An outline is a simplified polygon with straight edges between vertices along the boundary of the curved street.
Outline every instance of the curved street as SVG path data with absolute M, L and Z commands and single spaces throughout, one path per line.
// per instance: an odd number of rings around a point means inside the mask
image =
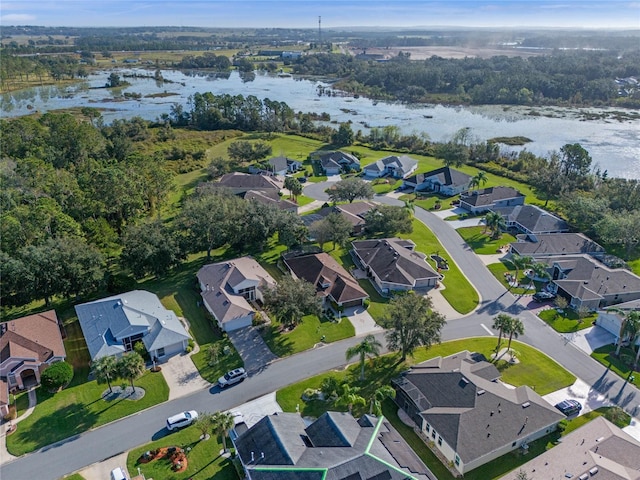
M 68 439 L 2 465 L 0 469 L 0 478 L 16 479 L 21 478 L 56 479 L 96 462 L 103 460 L 165 435 L 164 420 L 176 412 L 191 409 L 210 412 L 228 409 L 313 375 L 344 366 L 346 349 L 358 343 L 358 337 L 348 339 L 275 361 L 240 384 L 222 392 L 214 387 L 164 403 L 134 415 Z M 478 336 L 487 336 L 494 316 L 501 311 L 520 316 L 525 325 L 525 333 L 520 340 L 544 352 L 610 400 L 635 414 L 638 409 L 639 391 L 581 351 L 517 302 L 517 298 L 506 290 L 493 276 L 478 257 L 447 222 L 416 206 L 415 216 L 432 230 L 452 258 L 480 294 L 481 302 L 475 311 L 461 318 L 449 320 L 442 333 L 443 341 Z M 324 190 L 331 182 L 306 185 L 304 194 L 323 201 Z M 398 200 L 385 196 L 376 196 L 374 201 L 392 205 L 403 205 Z M 383 333 L 378 333 L 378 338 L 383 340 Z

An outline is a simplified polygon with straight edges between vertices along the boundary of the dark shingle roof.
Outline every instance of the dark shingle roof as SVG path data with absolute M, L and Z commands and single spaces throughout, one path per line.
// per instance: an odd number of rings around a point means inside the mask
M 490 187 L 469 194 L 461 195 L 461 200 L 473 206 L 486 206 L 491 205 L 497 201 L 515 198 L 524 197 L 524 195 L 515 189 L 510 187 L 499 186 L 495 187 Z
M 493 211 L 501 214 L 509 222 L 514 223 L 518 223 L 528 231 L 533 233 L 542 232 L 565 232 L 569 230 L 569 226 L 567 222 L 536 206 L 530 205 L 518 205 L 516 206 L 492 208 Z
M 517 253 L 523 256 L 530 256 L 534 257 L 538 256 L 561 255 L 592 254 L 599 254 L 604 253 L 604 248 L 581 233 L 553 233 L 549 234 L 540 234 L 536 235 L 536 241 L 527 241 L 519 238 L 518 242 L 511 243 L 511 248 Z
M 422 416 L 455 451 L 466 464 L 495 450 L 511 444 L 560 421 L 564 416 L 527 386 L 510 389 L 503 385 L 486 379 L 497 375 L 497 371 L 493 365 L 482 362 L 479 370 L 470 352 L 461 352 L 443 359 L 434 359 L 414 367 L 402 378 L 396 382 L 397 387 L 405 391 L 416 389 L 423 400 Z M 482 377 L 473 372 L 482 372 Z M 414 390 L 411 398 L 417 397 Z
M 441 277 L 425 260 L 425 255 L 419 252 L 412 251 L 406 248 L 408 242 L 395 238 L 379 239 L 356 241 L 352 242 L 353 248 L 364 262 L 370 267 L 381 281 L 413 286 L 418 279 Z
M 469 175 L 449 167 L 441 167 L 441 168 L 424 173 L 412 176 L 407 178 L 406 181 L 418 185 L 422 183 L 427 179 L 437 179 L 440 185 L 450 186 L 455 187 L 468 185 L 472 177 Z
M 238 172 L 232 172 L 222 176 L 218 182 L 213 184 L 225 187 L 234 188 L 243 188 L 248 190 L 255 189 L 262 189 L 279 190 L 280 186 L 278 180 L 266 175 L 255 175 Z

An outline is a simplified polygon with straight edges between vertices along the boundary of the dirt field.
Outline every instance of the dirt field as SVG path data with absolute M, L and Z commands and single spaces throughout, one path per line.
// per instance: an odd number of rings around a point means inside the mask
M 427 46 L 423 47 L 413 47 L 367 48 L 366 54 L 379 54 L 389 58 L 396 56 L 401 51 L 404 53 L 410 52 L 410 60 L 423 60 L 435 55 L 444 58 L 458 58 L 472 57 L 489 58 L 493 56 L 503 55 L 512 57 L 515 56 L 527 57 L 535 55 L 540 55 L 546 52 L 545 50 L 529 50 L 508 48 L 470 47 L 438 46 Z M 350 53 L 353 55 L 363 52 L 359 49 L 355 50 L 351 48 Z

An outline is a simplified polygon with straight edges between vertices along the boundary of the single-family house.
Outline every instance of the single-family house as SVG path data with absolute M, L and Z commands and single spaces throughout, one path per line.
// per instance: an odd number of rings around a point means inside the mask
M 480 355 L 464 351 L 444 358 L 437 357 L 412 367 L 408 372 L 392 382 L 397 393 L 395 399 L 398 406 L 406 412 L 420 431 L 423 439 L 428 439 L 446 461 L 462 475 L 488 462 L 519 448 L 526 449 L 529 443 L 555 430 L 558 423 L 566 417 L 528 386 L 509 388 L 499 381 L 500 373 L 494 365 L 488 362 Z
M 366 201 L 347 203 L 323 208 L 313 214 L 305 215 L 301 217 L 304 224 L 308 227 L 315 222 L 323 219 L 331 213 L 340 213 L 353 227 L 351 232 L 353 236 L 362 234 L 366 225 L 365 217 L 368 212 L 376 208 L 376 204 Z
M 334 307 L 352 307 L 362 305 L 369 296 L 354 278 L 335 259 L 323 251 L 322 253 L 303 255 L 284 255 L 282 259 L 294 278 L 304 280 L 315 286 L 318 297 L 322 298 L 323 304 Z
M 507 228 L 516 230 L 534 239 L 537 235 L 546 234 L 564 233 L 569 231 L 569 226 L 566 221 L 555 216 L 539 207 L 532 205 L 517 205 L 513 206 L 494 206 L 489 210 L 501 214 L 505 220 Z
M 209 182 L 205 186 L 215 188 L 217 187 L 229 189 L 234 194 L 239 195 L 243 195 L 248 191 L 254 191 L 271 192 L 277 194 L 283 187 L 283 180 L 277 176 L 256 174 L 255 175 L 238 172 L 234 172 L 223 175 L 218 182 Z
M 580 480 L 612 479 L 640 480 L 640 442 L 624 431 L 601 416 L 599 416 L 563 437 L 561 442 L 502 477 L 501 480 L 517 480 L 524 477 L 518 475 L 523 472 L 529 480 L 569 479 Z
M 413 189 L 414 192 L 426 191 L 438 193 L 447 196 L 453 196 L 468 190 L 470 182 L 472 178 L 471 176 L 458 170 L 446 166 L 441 168 L 424 173 L 416 174 L 405 179 L 403 183 L 403 188 Z
M 401 156 L 390 156 L 383 158 L 363 167 L 364 176 L 376 178 L 386 176 L 402 179 L 411 175 L 417 168 L 418 164 L 417 160 L 405 155 Z
M 53 363 L 64 360 L 66 356 L 59 321 L 54 310 L 48 311 L 0 323 L 0 416 L 6 415 L 9 410 L 9 393 L 17 390 L 21 390 L 39 384 L 41 373 Z
M 460 195 L 460 207 L 469 211 L 475 214 L 486 212 L 498 207 L 505 207 L 519 205 L 524 205 L 525 195 L 511 187 L 498 186 L 466 192 Z
M 366 415 L 358 419 L 347 413 L 330 411 L 323 414 L 310 424 L 297 413 L 278 413 L 264 417 L 233 440 L 236 451 L 249 480 L 436 480 L 433 475 L 402 437 L 385 418 Z
M 120 356 L 132 350 L 136 342 L 142 342 L 150 356 L 161 360 L 184 351 L 188 344 L 190 337 L 182 323 L 173 311 L 165 308 L 155 294 L 142 290 L 135 290 L 102 299 L 74 306 L 92 361 L 105 356 Z
M 298 205 L 290 200 L 282 198 L 276 192 L 249 190 L 244 195 L 244 199 L 247 201 L 255 201 L 267 205 L 275 207 L 281 210 L 297 213 Z
M 343 172 L 354 171 L 360 171 L 360 162 L 358 158 L 351 154 L 340 151 L 332 151 L 328 152 L 318 151 L 311 154 L 310 156 L 314 161 L 318 162 L 323 172 L 328 176 L 337 175 Z
M 397 238 L 361 240 L 352 242 L 351 254 L 355 262 L 367 275 L 370 280 L 383 295 L 398 290 L 418 290 L 433 287 L 442 279 L 442 275 L 437 272 L 427 263 L 425 254 L 415 251 L 415 245 L 414 241 Z
M 302 167 L 302 162 L 282 156 L 277 157 L 272 157 L 265 162 L 265 168 L 258 164 L 249 166 L 249 172 L 253 174 L 263 174 L 284 176 L 288 173 L 293 173 Z
M 581 255 L 577 256 L 562 256 L 539 259 L 548 265 L 551 276 L 551 283 L 547 288 L 551 291 L 567 299 L 572 308 L 577 309 L 584 307 L 592 310 L 596 310 L 640 299 L 640 277 L 629 271 L 621 268 L 615 269 L 610 268 L 589 255 Z
M 580 255 L 584 254 L 599 258 L 603 257 L 606 252 L 603 247 L 598 244 L 581 233 L 551 233 L 547 234 L 528 235 L 522 234 L 516 236 L 517 241 L 510 244 L 510 253 L 531 257 L 535 259 L 550 257 L 572 255 Z
M 620 332 L 624 319 L 623 314 L 614 310 L 599 310 L 595 323 L 616 337 L 616 344 L 619 339 Z M 637 300 L 632 302 L 626 302 L 625 304 L 615 305 L 616 310 L 622 310 L 624 313 L 628 313 L 624 310 L 636 310 L 640 309 L 640 301 Z M 630 340 L 629 336 L 627 333 L 623 339 L 621 340 L 626 341 Z M 630 304 L 635 305 L 635 308 L 625 308 L 625 306 Z M 640 345 L 640 338 L 636 338 L 635 345 Z
M 254 259 L 250 257 L 241 257 L 232 260 L 206 265 L 199 270 L 197 275 L 204 306 L 216 320 L 220 328 L 227 332 L 252 325 L 255 310 L 251 303 L 258 301 L 263 302 L 263 290 L 268 287 L 274 288 L 276 283 L 269 273 Z

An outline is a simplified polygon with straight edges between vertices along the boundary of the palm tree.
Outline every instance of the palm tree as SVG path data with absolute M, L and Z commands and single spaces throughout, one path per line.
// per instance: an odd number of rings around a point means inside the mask
M 510 322 L 507 324 L 507 328 L 504 329 L 505 334 L 509 334 L 509 339 L 508 344 L 507 351 L 510 351 L 512 340 L 515 336 L 516 340 L 519 336 L 524 334 L 524 324 L 520 319 L 512 317 Z
M 396 392 L 394 388 L 388 385 L 384 385 L 374 391 L 370 399 L 370 409 L 369 413 L 378 416 L 382 416 L 382 402 L 387 398 L 395 398 Z
M 496 348 L 497 352 L 500 346 L 503 334 L 507 331 L 509 326 L 513 319 L 514 318 L 506 314 L 498 314 L 494 319 L 493 323 L 492 328 L 499 331 L 499 335 L 498 342 Z
M 135 390 L 133 382 L 136 379 L 144 372 L 145 366 L 143 358 L 137 352 L 130 352 L 126 354 L 119 360 L 118 365 L 119 376 L 122 378 L 130 381 L 132 389 Z
M 360 356 L 360 380 L 364 380 L 365 376 L 365 363 L 366 357 L 372 358 L 379 355 L 380 348 L 383 346 L 379 343 L 373 335 L 368 334 L 361 342 L 346 350 L 346 357 L 347 361 L 356 356 Z
M 543 263 L 535 263 L 535 262 L 530 265 L 532 271 L 530 287 L 533 285 L 535 277 L 543 281 L 547 281 L 551 279 L 551 276 L 547 270 L 548 266 Z M 528 257 L 523 257 L 526 258 Z
M 481 184 L 484 185 L 487 183 L 488 179 L 486 173 L 483 171 L 479 171 L 476 175 L 472 177 L 469 183 L 469 187 L 467 187 L 471 190 L 476 187 L 480 187 Z
M 93 362 L 92 366 L 92 370 L 99 385 L 100 384 L 107 383 L 109 387 L 109 392 L 113 393 L 112 387 L 110 382 L 118 376 L 118 362 L 114 356 L 104 356 Z
M 341 386 L 341 390 L 338 398 L 335 402 L 339 405 L 347 405 L 349 413 L 352 414 L 352 409 L 354 405 L 359 405 L 363 406 L 366 405 L 366 400 L 359 394 L 360 388 L 355 386 L 351 386 L 347 383 L 343 383 Z
M 507 229 L 506 222 L 503 216 L 499 213 L 490 211 L 485 215 L 484 219 L 486 228 L 485 229 L 485 234 L 488 228 L 492 233 L 491 238 L 495 239 L 499 238 L 501 232 Z
M 410 212 L 411 216 L 413 216 L 415 212 L 415 205 L 413 200 L 405 200 L 404 203 L 404 208 L 408 211 Z
M 512 264 L 515 270 L 515 278 L 518 282 L 519 274 L 520 270 L 523 270 L 532 265 L 533 261 L 532 257 L 527 256 L 523 256 L 514 253 L 507 261 Z
M 223 452 L 227 453 L 226 438 L 229 431 L 233 428 L 234 424 L 233 416 L 228 412 L 217 412 L 212 415 L 211 423 L 212 427 L 216 434 L 222 437 L 223 445 Z
M 627 335 L 630 339 L 630 344 L 634 345 L 637 338 L 640 333 L 640 311 L 628 311 L 628 312 L 615 308 L 607 310 L 610 312 L 614 312 L 620 314 L 622 318 L 617 343 L 615 355 L 617 358 L 620 354 L 621 345 L 623 340 Z M 636 356 L 636 365 L 639 359 Z M 640 352 L 640 347 L 637 351 Z

